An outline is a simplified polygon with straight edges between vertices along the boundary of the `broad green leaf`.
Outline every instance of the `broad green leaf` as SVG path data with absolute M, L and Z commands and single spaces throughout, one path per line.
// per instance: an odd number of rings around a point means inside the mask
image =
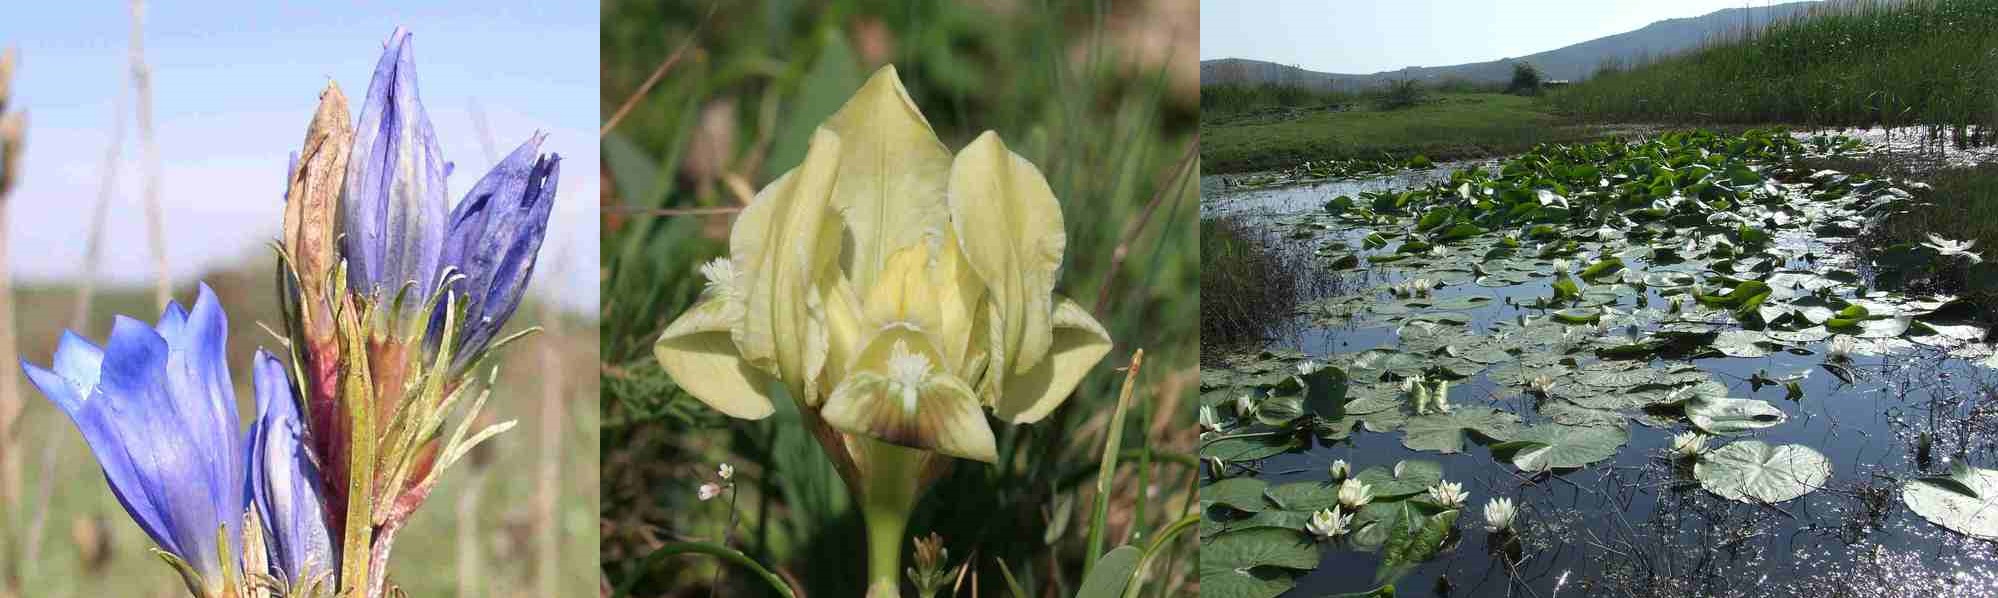
M 1695 464 L 1694 475 L 1708 491 L 1725 498 L 1752 504 L 1774 504 L 1794 499 L 1821 488 L 1831 476 L 1831 466 L 1825 456 L 1814 449 L 1798 444 L 1771 445 L 1755 440 L 1740 440 L 1703 454 Z
M 1628 431 L 1622 428 L 1605 426 L 1574 426 L 1551 424 L 1524 428 L 1514 435 L 1514 440 L 1491 445 L 1493 454 L 1512 463 L 1521 470 L 1529 472 L 1578 468 L 1613 457 L 1621 446 L 1628 441 Z
M 1265 494 L 1268 487 L 1267 483 L 1259 479 L 1243 477 L 1225 479 L 1200 487 L 1199 492 L 1200 501 L 1203 506 L 1220 505 L 1246 512 L 1260 512 L 1270 509 Z
M 1966 467 L 1960 464 L 1950 475 L 1912 480 L 1903 484 L 1902 497 L 1911 510 L 1939 526 L 1979 539 L 1998 541 L 1998 470 Z
M 1785 421 L 1787 417 L 1782 410 L 1764 401 L 1753 399 L 1740 399 L 1720 397 L 1699 397 L 1685 402 L 1685 413 L 1692 423 L 1707 433 L 1721 435 L 1731 435 L 1774 426 Z
M 1508 412 L 1482 407 L 1460 407 L 1449 413 L 1420 415 L 1409 418 L 1403 427 L 1403 445 L 1413 450 L 1430 450 L 1447 454 L 1463 452 L 1466 434 L 1473 433 L 1494 441 L 1508 440 L 1517 430 L 1519 418 Z
M 1201 595 L 1206 598 L 1273 598 L 1292 588 L 1297 571 L 1308 570 L 1318 566 L 1320 559 L 1319 544 L 1299 532 L 1276 528 L 1261 528 L 1219 534 L 1202 544 L 1200 558 Z
M 1420 460 L 1405 460 L 1398 463 L 1399 476 L 1395 467 L 1374 466 L 1360 471 L 1355 478 L 1371 487 L 1371 491 L 1376 500 L 1387 500 L 1410 496 L 1422 493 L 1442 480 L 1442 468 L 1437 462 Z

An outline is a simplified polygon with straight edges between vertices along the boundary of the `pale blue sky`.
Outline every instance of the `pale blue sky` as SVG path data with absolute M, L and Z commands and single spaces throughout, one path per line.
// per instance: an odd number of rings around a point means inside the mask
M 1201 59 L 1250 58 L 1326 72 L 1364 74 L 1416 66 L 1441 66 L 1522 56 L 1632 30 L 1659 20 L 1698 16 L 1726 8 L 1761 7 L 1789 0 L 1389 0 L 1201 0 Z
M 594 313 L 597 304 L 598 74 L 599 7 L 595 1 L 451 1 L 443 2 L 155 2 L 149 6 L 145 44 L 154 77 L 154 105 L 171 268 L 182 282 L 202 270 L 263 252 L 279 228 L 287 154 L 296 150 L 325 81 L 334 79 L 355 103 L 365 91 L 383 40 L 399 24 L 412 30 L 421 92 L 446 157 L 458 165 L 448 183 L 455 202 L 491 165 L 474 124 L 474 102 L 483 113 L 500 156 L 542 129 L 551 133 L 542 149 L 564 157 L 555 212 L 536 277 L 538 294 L 559 288 L 562 302 Z M 21 50 L 14 101 L 29 112 L 30 124 L 21 185 L 11 200 L 10 253 L 16 279 L 27 281 L 66 279 L 78 273 L 120 86 L 126 84 L 129 17 L 127 2 L 58 0 L 10 9 L 0 23 L 0 44 Z M 140 188 L 143 180 L 136 125 L 127 112 L 127 144 L 108 223 L 102 275 L 116 283 L 144 284 L 151 276 Z

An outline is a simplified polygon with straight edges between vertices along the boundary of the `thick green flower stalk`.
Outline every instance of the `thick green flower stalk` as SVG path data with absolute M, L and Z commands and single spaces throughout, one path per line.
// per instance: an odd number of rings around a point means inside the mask
M 772 414 L 775 400 L 794 400 L 855 497 L 868 527 L 870 597 L 898 596 L 901 547 L 909 514 L 929 483 L 946 470 L 952 457 L 992 463 L 997 459 L 988 413 L 1005 423 L 1029 424 L 1057 408 L 1112 346 L 1107 332 L 1083 307 L 1053 292 L 1066 245 L 1060 206 L 1039 170 L 989 131 L 954 155 L 938 139 L 890 66 L 880 70 L 814 134 L 803 163 L 762 189 L 733 225 L 729 255 L 701 267 L 709 285 L 700 302 L 670 324 L 655 346 L 657 359 L 678 384 L 719 412 L 754 420 Z

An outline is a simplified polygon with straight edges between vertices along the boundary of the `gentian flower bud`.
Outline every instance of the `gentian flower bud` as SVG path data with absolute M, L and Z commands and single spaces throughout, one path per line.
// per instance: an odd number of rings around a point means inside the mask
M 278 359 L 259 350 L 252 362 L 259 416 L 251 426 L 248 469 L 250 498 L 261 520 L 272 575 L 294 587 L 335 574 L 337 553 L 327 527 L 323 481 L 312 458 L 288 372 Z
M 347 168 L 344 194 L 340 205 L 344 226 L 343 246 L 352 290 L 377 302 L 393 301 L 402 293 L 401 315 L 413 314 L 437 288 L 447 214 L 446 175 L 450 169 L 442 157 L 432 125 L 420 101 L 409 31 L 399 28 L 393 32 L 376 67 L 354 133 L 354 142 Z
M 537 153 L 546 134 L 537 133 L 489 171 L 453 209 L 443 247 L 443 263 L 463 276 L 451 285 L 465 311 L 453 348 L 452 376 L 462 374 L 488 347 L 524 297 L 545 234 L 559 176 L 559 156 Z M 432 316 L 433 344 L 445 319 L 442 313 Z

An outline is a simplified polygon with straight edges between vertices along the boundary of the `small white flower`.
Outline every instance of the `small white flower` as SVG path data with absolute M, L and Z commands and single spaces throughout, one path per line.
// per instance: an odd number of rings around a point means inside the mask
M 1448 256 L 1448 249 L 1438 246 L 1432 248 L 1429 252 L 1430 257 L 1440 258 Z
M 1248 418 L 1253 417 L 1256 412 L 1256 405 L 1251 395 L 1245 394 L 1235 398 L 1234 407 L 1238 418 Z
M 1488 532 L 1496 533 L 1505 530 L 1512 529 L 1517 512 L 1513 503 L 1509 498 L 1499 497 L 1488 501 L 1484 508 L 1485 528 Z
M 732 465 L 725 463 L 719 465 L 717 474 L 719 478 L 726 480 L 730 480 L 734 474 L 735 471 Z
M 1334 481 L 1343 481 L 1351 476 L 1351 468 L 1349 463 L 1342 459 L 1333 462 L 1329 469 L 1329 473 Z
M 1347 479 L 1340 484 L 1338 495 L 1339 502 L 1345 509 L 1356 512 L 1362 507 L 1372 501 L 1371 486 L 1354 479 Z
M 1974 264 L 1982 262 L 1981 255 L 1969 250 L 1976 245 L 1976 240 L 1964 241 L 1959 241 L 1947 239 L 1932 233 L 1927 235 L 1929 241 L 1920 245 L 1934 250 L 1943 256 L 1962 255 L 1970 260 Z
M 712 483 L 703 483 L 697 490 L 697 497 L 702 501 L 707 501 L 713 499 L 721 493 L 722 489 L 718 484 Z
M 1306 360 L 1295 365 L 1299 376 L 1309 376 L 1325 368 L 1325 364 L 1314 360 Z
M 1833 339 L 1827 346 L 1826 355 L 1829 360 L 1836 362 L 1847 362 L 1851 360 L 1851 356 L 1857 348 L 1857 342 L 1851 337 L 1842 335 Z
M 1682 459 L 1695 457 L 1704 452 L 1708 437 L 1698 432 L 1687 431 L 1676 435 L 1673 439 L 1671 449 L 1674 455 Z
M 1344 513 L 1337 507 L 1330 509 L 1319 510 L 1312 515 L 1306 526 L 1307 531 L 1322 538 L 1331 538 L 1343 535 L 1348 531 L 1353 515 Z
M 1461 484 L 1442 480 L 1438 485 L 1428 488 L 1427 493 L 1432 500 L 1443 507 L 1454 509 L 1461 508 L 1468 497 Z
M 1220 428 L 1220 423 L 1218 411 L 1213 405 L 1202 405 L 1199 409 L 1199 425 L 1203 428 L 1210 431 L 1218 431 Z
M 1569 261 L 1564 259 L 1558 259 L 1553 262 L 1554 272 L 1557 276 L 1564 276 L 1569 274 L 1571 265 Z

